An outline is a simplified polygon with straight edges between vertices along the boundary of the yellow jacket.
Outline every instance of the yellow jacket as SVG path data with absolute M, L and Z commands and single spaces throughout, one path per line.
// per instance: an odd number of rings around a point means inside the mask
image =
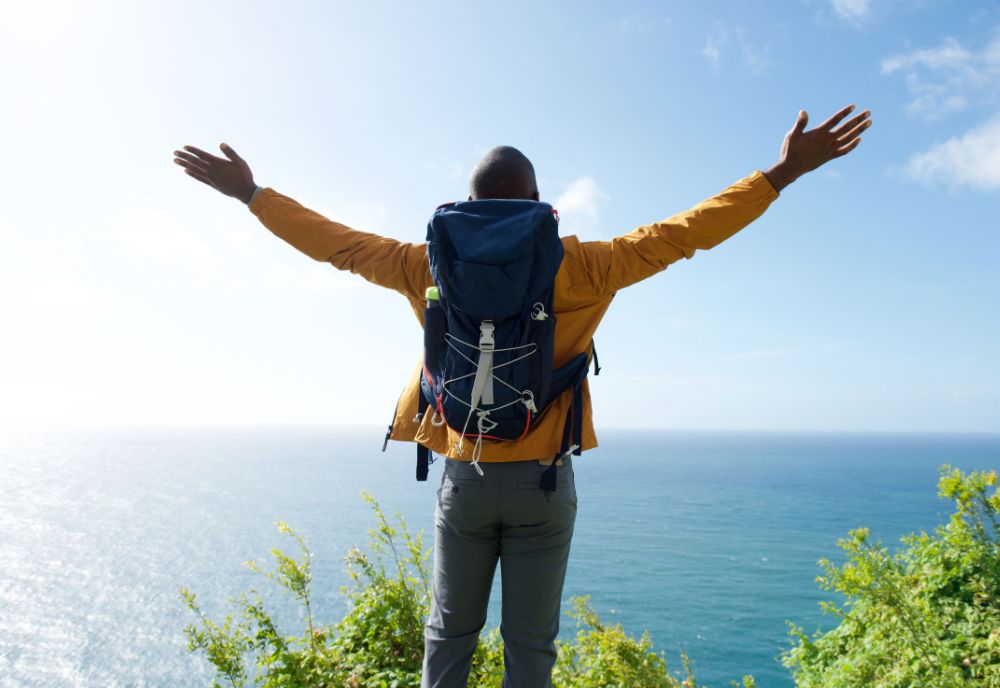
M 762 173 L 757 171 L 690 209 L 662 221 L 646 225 L 608 241 L 581 242 L 574 236 L 563 237 L 564 257 L 555 281 L 553 307 L 557 320 L 553 358 L 554 367 L 562 366 L 577 353 L 589 350 L 596 329 L 617 291 L 659 272 L 681 258 L 691 258 L 697 249 L 711 249 L 759 217 L 778 195 Z M 269 188 L 258 193 L 249 208 L 269 230 L 306 255 L 360 275 L 372 283 L 395 290 L 406 297 L 422 325 L 425 288 L 433 285 L 424 244 L 406 243 L 353 229 L 326 218 Z M 480 461 L 492 462 L 538 459 L 548 461 L 559 451 L 564 424 L 573 394 L 569 389 L 545 411 L 525 437 L 516 441 L 484 441 Z M 433 427 L 430 412 L 418 423 L 414 421 L 418 408 L 420 368 L 419 364 L 399 398 L 391 431 L 391 439 L 419 442 L 438 454 L 471 461 L 469 449 L 461 457 L 454 450 L 459 435 L 447 426 Z M 582 450 L 598 446 L 593 427 L 589 389 L 584 380 Z

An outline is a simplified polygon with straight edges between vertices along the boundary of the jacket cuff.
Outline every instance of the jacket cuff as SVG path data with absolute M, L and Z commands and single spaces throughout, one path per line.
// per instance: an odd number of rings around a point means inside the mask
M 252 206 L 255 200 L 258 196 L 262 190 L 261 186 L 257 185 L 246 205 L 252 210 Z
M 758 169 L 753 172 L 747 179 L 755 186 L 759 185 L 766 188 L 768 192 L 768 200 L 772 200 L 778 197 L 781 193 L 776 190 L 767 177 L 762 171 Z

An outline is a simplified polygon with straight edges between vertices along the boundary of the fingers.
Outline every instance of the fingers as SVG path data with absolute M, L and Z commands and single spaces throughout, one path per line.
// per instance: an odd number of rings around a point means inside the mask
M 212 172 L 205 168 L 201 167 L 179 158 L 174 158 L 174 163 L 184 168 L 185 172 L 191 175 L 211 180 Z
M 852 126 L 853 121 L 845 125 L 835 132 L 833 132 L 837 137 L 838 144 L 843 145 L 850 142 L 859 136 L 872 124 L 872 120 L 866 118 L 859 123 Z
M 210 178 L 211 172 L 209 165 L 196 156 L 192 154 L 181 151 L 174 151 L 174 163 L 184 168 L 185 173 L 201 182 L 214 187 Z
M 196 170 L 206 174 L 210 172 L 210 168 L 208 164 L 203 162 L 198 158 L 192 154 L 181 151 L 174 151 L 174 162 L 183 167 Z
M 808 113 L 804 110 L 800 110 L 798 114 L 796 122 L 792 130 L 792 134 L 801 134 L 805 129 L 807 125 L 808 121 Z
M 835 158 L 845 155 L 855 149 L 860 143 L 862 139 L 859 136 L 847 144 L 837 149 L 833 156 Z
M 186 174 L 209 186 L 213 186 L 209 178 L 204 175 L 197 172 L 191 169 L 185 169 Z
M 853 111 L 855 106 L 852 104 L 842 109 L 819 126 L 818 128 L 829 131 L 846 117 Z
M 212 155 L 193 146 L 186 145 L 183 149 L 195 155 L 202 161 L 210 165 L 214 163 L 222 162 L 226 162 L 225 159 Z
M 221 143 L 220 148 L 223 152 L 231 161 L 236 162 L 244 162 L 242 158 L 237 154 L 235 150 L 225 143 Z
M 846 133 L 855 129 L 869 119 L 871 112 L 866 110 L 847 121 L 836 129 L 830 132 L 838 137 L 843 137 Z
M 865 120 L 869 118 L 870 114 L 870 111 L 866 110 L 852 118 L 840 126 L 837 130 L 832 132 L 833 133 L 839 135 L 857 126 Z

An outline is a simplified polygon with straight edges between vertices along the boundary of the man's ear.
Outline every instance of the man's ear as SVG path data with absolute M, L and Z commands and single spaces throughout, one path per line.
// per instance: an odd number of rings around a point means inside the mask
M 540 195 L 538 190 L 535 190 L 532 195 L 532 200 L 533 200 L 537 202 L 540 200 Z
M 472 201 L 473 199 L 473 198 L 470 194 L 467 199 L 468 201 Z

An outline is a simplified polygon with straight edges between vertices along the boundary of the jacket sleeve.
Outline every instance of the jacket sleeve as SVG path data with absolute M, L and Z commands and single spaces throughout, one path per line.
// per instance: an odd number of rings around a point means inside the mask
M 662 221 L 639 227 L 631 232 L 608 241 L 582 242 L 580 246 L 584 279 L 594 291 L 593 297 L 607 296 L 663 270 L 670 264 L 682 258 L 691 258 L 698 249 L 710 249 L 730 237 L 762 215 L 778 194 L 759 170 L 735 183 L 717 195 L 703 201 L 692 208 Z
M 251 202 L 250 209 L 269 230 L 301 252 L 318 261 L 329 262 L 337 269 L 350 271 L 377 285 L 392 289 L 402 294 L 412 301 L 422 299 L 425 287 L 431 282 L 425 245 L 407 243 L 370 233 L 359 231 L 328 219 L 270 188 L 264 188 Z

